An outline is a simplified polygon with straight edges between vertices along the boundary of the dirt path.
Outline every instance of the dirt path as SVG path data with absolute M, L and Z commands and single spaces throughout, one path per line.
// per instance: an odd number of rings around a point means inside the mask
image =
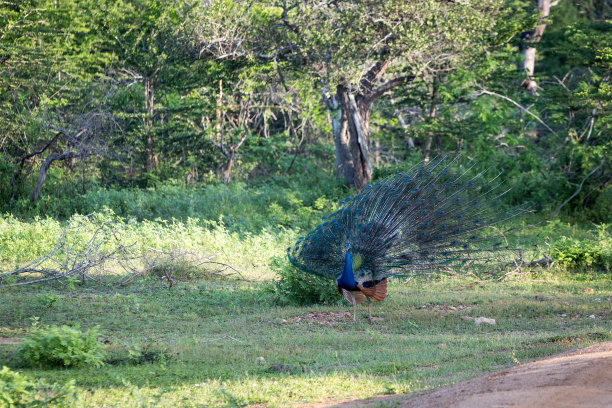
M 411 398 L 410 395 L 381 397 L 363 401 L 347 401 L 330 404 L 310 405 L 311 408 L 330 406 L 346 408 L 366 407 L 387 401 L 392 407 L 413 408 L 437 408 L 441 407 L 468 408 L 536 407 L 543 408 L 612 408 L 612 340 L 579 350 L 516 366 L 506 370 L 477 378 L 450 386 L 441 388 L 429 393 Z

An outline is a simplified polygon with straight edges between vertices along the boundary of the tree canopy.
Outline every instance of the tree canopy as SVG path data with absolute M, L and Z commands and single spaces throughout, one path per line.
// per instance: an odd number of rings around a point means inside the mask
M 155 186 L 164 182 L 209 183 L 234 179 L 253 180 L 296 171 L 296 166 L 332 167 L 341 181 L 359 190 L 379 173 L 432 155 L 461 153 L 480 165 L 501 169 L 517 186 L 509 200 L 527 199 L 553 210 L 585 209 L 596 220 L 607 219 L 601 210 L 612 200 L 610 185 L 610 72 L 612 64 L 610 12 L 603 0 L 561 2 L 492 0 L 478 1 L 266 1 L 55 0 L 9 0 L 0 4 L 0 193 L 3 209 L 28 208 L 59 184 L 84 191 L 97 186 Z

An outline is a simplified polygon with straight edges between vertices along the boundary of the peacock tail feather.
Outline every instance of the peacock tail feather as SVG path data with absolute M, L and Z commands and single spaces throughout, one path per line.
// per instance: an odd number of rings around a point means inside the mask
M 288 248 L 288 258 L 299 270 L 325 277 L 337 278 L 343 270 L 346 252 L 350 251 L 356 282 L 377 281 L 396 275 L 417 275 L 468 263 L 482 264 L 488 262 L 499 263 L 500 254 L 512 252 L 504 237 L 491 227 L 527 211 L 522 207 L 505 210 L 499 200 L 508 190 L 504 188 L 498 176 L 486 180 L 483 173 L 471 174 L 471 168 L 461 169 L 456 159 L 440 158 L 389 177 L 365 188 L 361 193 L 340 203 L 341 207 L 305 237 L 300 237 L 293 247 Z

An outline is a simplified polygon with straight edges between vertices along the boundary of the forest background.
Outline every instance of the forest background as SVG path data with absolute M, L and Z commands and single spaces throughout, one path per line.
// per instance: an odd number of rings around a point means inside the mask
M 249 194 L 265 185 L 288 186 L 299 194 L 316 186 L 326 198 L 333 198 L 342 184 L 359 189 L 371 179 L 439 154 L 461 154 L 481 167 L 500 172 L 513 190 L 507 196 L 510 203 L 529 202 L 537 209 L 552 210 L 593 222 L 610 222 L 612 195 L 610 188 L 610 7 L 606 1 L 522 2 L 518 1 L 456 2 L 295 2 L 235 2 L 139 1 L 29 0 L 2 2 L 0 49 L 0 210 L 21 216 L 49 215 L 62 218 L 94 211 L 105 205 L 121 215 L 143 218 L 172 216 L 159 208 L 123 210 L 122 193 L 164 188 L 176 191 L 231 183 Z M 290 202 L 277 203 L 285 209 Z

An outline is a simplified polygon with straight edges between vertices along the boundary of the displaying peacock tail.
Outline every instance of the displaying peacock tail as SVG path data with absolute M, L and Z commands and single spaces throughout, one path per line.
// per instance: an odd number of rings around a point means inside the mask
M 368 186 L 359 194 L 340 203 L 341 207 L 305 237 L 301 237 L 288 251 L 289 260 L 297 267 L 305 272 L 336 279 L 342 274 L 346 262 L 351 263 L 355 281 L 374 284 L 394 275 L 413 275 L 430 273 L 434 271 L 467 263 L 482 265 L 489 261 L 499 263 L 500 255 L 511 251 L 503 235 L 491 227 L 526 211 L 523 207 L 505 210 L 499 199 L 507 192 L 497 176 L 487 180 L 482 173 L 472 174 L 470 168 L 461 170 L 456 159 L 441 158 L 412 168 Z

